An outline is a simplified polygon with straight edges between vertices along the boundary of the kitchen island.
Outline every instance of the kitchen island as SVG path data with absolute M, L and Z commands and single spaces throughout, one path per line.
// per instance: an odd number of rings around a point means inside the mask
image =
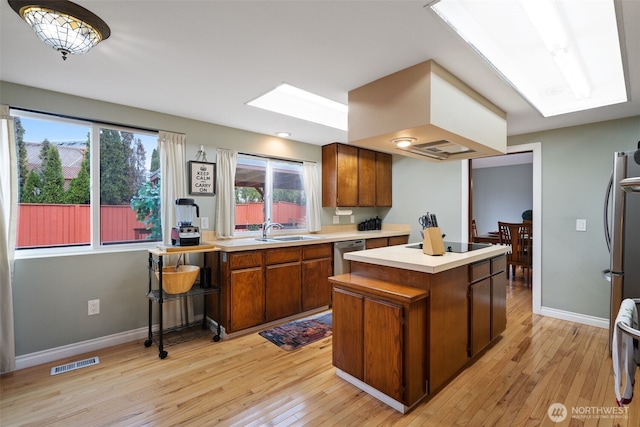
M 351 273 L 330 277 L 333 295 L 333 362 L 337 369 L 337 375 L 398 410 L 404 413 L 426 396 L 435 393 L 443 387 L 500 336 L 506 327 L 506 254 L 509 246 L 493 245 L 462 253 L 448 252 L 441 256 L 426 255 L 415 245 L 401 245 L 347 253 L 344 258 L 351 261 Z

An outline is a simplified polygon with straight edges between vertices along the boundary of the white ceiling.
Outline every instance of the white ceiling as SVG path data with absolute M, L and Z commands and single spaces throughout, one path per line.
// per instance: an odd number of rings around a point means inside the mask
M 86 54 L 71 56 L 64 62 L 58 53 L 38 40 L 5 0 L 0 0 L 0 79 L 11 82 L 170 114 L 271 135 L 279 131 L 291 132 L 291 139 L 320 145 L 335 141 L 348 142 L 346 132 L 260 110 L 245 103 L 284 82 L 346 104 L 348 91 L 388 74 L 429 59 L 433 59 L 501 108 L 506 111 L 509 135 L 640 115 L 640 0 L 620 0 L 626 47 L 628 84 L 631 102 L 545 119 L 531 107 L 460 39 L 425 6 L 428 0 L 414 1 L 162 1 L 140 0 L 118 1 L 80 0 L 76 1 L 102 18 L 111 27 L 111 37 Z

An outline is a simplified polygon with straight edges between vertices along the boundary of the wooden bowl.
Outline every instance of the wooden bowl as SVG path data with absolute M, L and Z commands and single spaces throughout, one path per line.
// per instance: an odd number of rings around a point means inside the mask
M 190 290 L 194 283 L 199 273 L 200 267 L 193 265 L 179 265 L 176 271 L 176 266 L 163 267 L 162 271 L 163 291 L 169 294 L 175 294 L 184 293 Z M 156 270 L 156 277 L 159 277 L 159 272 Z

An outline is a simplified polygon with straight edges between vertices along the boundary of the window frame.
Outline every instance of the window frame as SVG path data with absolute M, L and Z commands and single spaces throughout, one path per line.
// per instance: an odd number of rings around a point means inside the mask
M 158 137 L 158 131 L 131 126 L 107 123 L 93 120 L 22 109 L 17 107 L 10 107 L 10 117 L 16 117 L 42 121 L 47 121 L 87 127 L 89 133 L 90 167 L 90 240 L 88 244 L 34 248 L 16 248 L 15 259 L 25 259 L 83 255 L 98 253 L 108 253 L 138 251 L 156 247 L 161 241 L 139 241 L 124 243 L 111 243 L 103 244 L 100 240 L 100 143 L 99 129 L 104 128 L 149 136 Z M 161 200 L 161 206 L 165 203 Z
M 306 194 L 304 188 L 304 177 L 303 162 L 301 161 L 243 153 L 238 153 L 238 158 L 236 166 L 236 172 L 241 163 L 241 158 L 252 159 L 266 162 L 265 169 L 265 184 L 263 200 L 264 204 L 264 219 L 272 218 L 273 212 L 273 195 L 274 191 L 273 187 L 274 179 L 273 175 L 274 171 L 274 163 L 287 163 L 299 165 L 300 178 L 303 183 L 301 190 L 304 195 L 306 206 Z M 309 233 L 308 223 L 305 212 L 305 227 L 292 229 L 278 229 L 272 227 L 269 231 L 269 235 L 302 234 Z M 247 231 L 239 232 L 237 228 L 237 217 L 234 220 L 234 238 L 251 238 L 262 235 L 262 228 L 254 231 Z M 234 181 L 234 194 L 237 188 Z

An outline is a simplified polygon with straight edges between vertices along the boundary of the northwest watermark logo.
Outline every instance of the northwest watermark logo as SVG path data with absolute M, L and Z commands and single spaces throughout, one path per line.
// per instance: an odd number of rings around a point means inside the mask
M 555 422 L 555 423 L 564 421 L 566 419 L 568 412 L 566 406 L 561 403 L 552 403 L 548 409 L 547 414 L 551 421 Z
M 547 410 L 547 415 L 552 422 L 556 423 L 564 421 L 568 417 L 569 417 L 581 420 L 592 419 L 603 419 L 626 418 L 628 417 L 628 407 L 608 406 L 599 407 L 595 406 L 584 406 L 572 407 L 570 412 L 564 404 L 560 403 L 552 403 Z

